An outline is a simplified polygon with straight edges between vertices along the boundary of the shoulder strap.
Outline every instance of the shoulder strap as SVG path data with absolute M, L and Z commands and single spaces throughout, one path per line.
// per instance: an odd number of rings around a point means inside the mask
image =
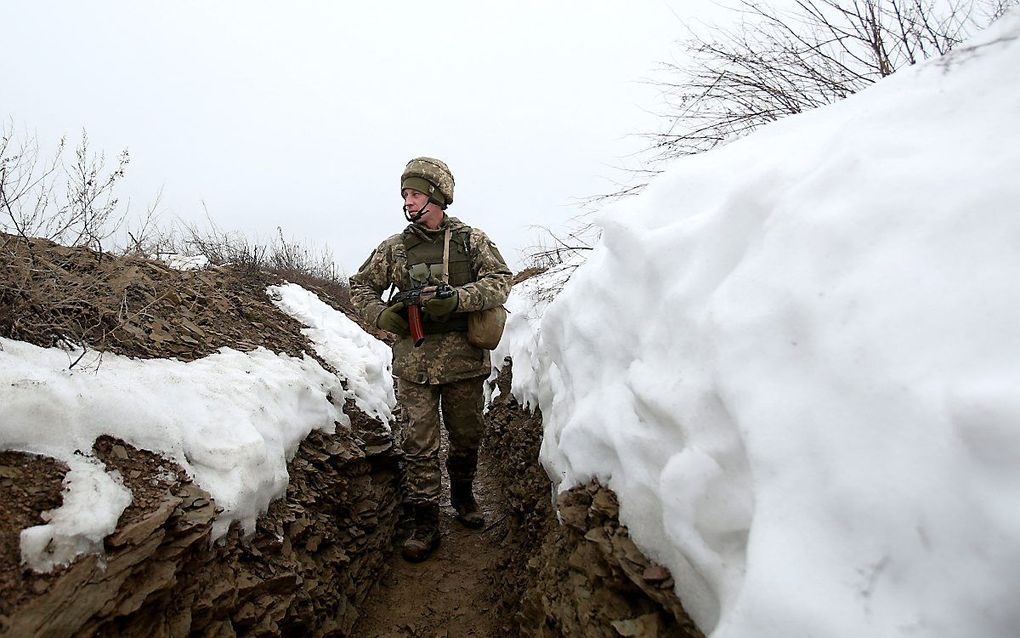
M 449 264 L 450 242 L 452 232 L 450 228 L 447 228 L 444 235 L 444 247 L 442 268 L 442 272 L 441 276 L 443 283 L 449 283 Z

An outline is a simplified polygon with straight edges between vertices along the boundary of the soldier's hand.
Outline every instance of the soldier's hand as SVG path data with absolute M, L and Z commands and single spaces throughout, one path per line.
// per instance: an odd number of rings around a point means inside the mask
M 403 308 L 402 304 L 395 304 L 390 306 L 381 312 L 376 321 L 377 327 L 385 331 L 396 334 L 402 337 L 410 335 L 408 321 L 399 314 Z
M 434 320 L 442 321 L 455 311 L 459 302 L 458 292 L 454 289 L 454 293 L 451 297 L 443 298 L 433 297 L 427 300 L 423 304 L 423 309 L 428 316 Z

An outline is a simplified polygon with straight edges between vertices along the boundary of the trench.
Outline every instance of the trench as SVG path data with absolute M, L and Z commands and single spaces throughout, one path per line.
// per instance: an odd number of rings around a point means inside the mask
M 205 493 L 158 457 L 109 438 L 97 442 L 95 452 L 110 468 L 119 470 L 136 496 L 136 505 L 124 513 L 118 531 L 106 540 L 104 557 L 87 556 L 50 575 L 19 571 L 7 556 L 0 587 L 0 634 L 14 636 L 120 636 L 152 638 L 187 636 L 322 636 L 395 637 L 624 636 L 701 637 L 674 594 L 671 575 L 642 556 L 618 521 L 615 495 L 595 482 L 561 494 L 554 513 L 549 481 L 538 462 L 542 416 L 522 410 L 509 392 L 509 372 L 500 376 L 501 393 L 488 413 L 475 491 L 488 523 L 482 530 L 468 530 L 455 521 L 445 485 L 441 521 L 442 543 L 430 559 L 417 565 L 403 561 L 398 551 L 405 527 L 401 524 L 399 451 L 391 434 L 349 404 L 352 428 L 331 435 L 315 432 L 305 440 L 289 466 L 291 479 L 286 496 L 273 502 L 251 538 L 242 538 L 235 530 L 214 544 L 209 542 L 216 506 Z M 63 471 L 41 457 L 23 458 L 10 454 L 0 459 L 0 495 L 6 503 L 18 500 L 22 484 L 10 478 L 12 472 L 34 472 L 32 482 L 51 496 L 58 493 Z M 25 520 L 2 532 L 1 555 L 10 550 L 9 536 L 37 515 L 24 509 Z
M 442 543 L 426 562 L 414 564 L 403 561 L 397 553 L 390 558 L 388 571 L 368 597 L 351 635 L 386 638 L 410 637 L 627 636 L 703 638 L 672 591 L 674 583 L 668 571 L 644 558 L 619 522 L 616 495 L 595 482 L 572 489 L 558 498 L 559 521 L 551 503 L 551 485 L 538 460 L 542 434 L 541 414 L 523 410 L 510 393 L 509 365 L 498 379 L 501 392 L 486 416 L 486 433 L 480 453 L 475 492 L 488 523 L 483 530 L 468 530 L 459 525 L 449 504 L 445 472 L 441 522 Z
M 441 502 L 440 545 L 426 562 L 410 563 L 400 558 L 398 549 L 390 559 L 388 571 L 367 598 L 361 610 L 362 616 L 352 630 L 352 636 L 400 637 L 413 636 L 462 636 L 479 637 L 511 635 L 511 626 L 501 624 L 497 610 L 501 597 L 496 584 L 499 577 L 498 560 L 503 550 L 500 542 L 507 532 L 499 490 L 489 473 L 487 464 L 480 463 L 475 483 L 475 494 L 488 524 L 481 530 L 466 529 L 456 521 L 448 496 L 448 479 L 444 473 L 444 496 Z M 397 533 L 398 541 L 405 534 Z
M 45 522 L 41 514 L 61 502 L 61 483 L 68 468 L 53 458 L 1 451 L 0 455 L 0 636 L 89 637 L 286 636 L 698 636 L 673 594 L 670 574 L 643 557 L 618 521 L 615 495 L 595 483 L 561 494 L 554 510 L 549 482 L 538 461 L 542 432 L 541 415 L 522 410 L 510 393 L 509 365 L 499 379 L 500 394 L 488 413 L 476 491 L 489 523 L 483 531 L 461 529 L 444 501 L 441 546 L 430 560 L 414 566 L 401 560 L 401 458 L 392 434 L 349 402 L 343 407 L 352 424 L 333 433 L 311 432 L 288 465 L 289 481 L 284 497 L 273 500 L 249 537 L 235 529 L 212 543 L 217 504 L 172 461 L 105 435 L 93 444 L 94 456 L 121 476 L 135 499 L 103 542 L 102 554 L 89 554 L 46 575 L 20 568 L 19 530 Z M 5 235 L 7 269 L 0 269 L 0 290 L 28 291 L 5 298 L 0 334 L 46 347 L 87 318 L 92 331 L 79 334 L 82 340 L 131 357 L 196 360 L 225 346 L 245 350 L 258 345 L 297 357 L 312 350 L 297 321 L 279 310 L 266 294 L 267 286 L 282 283 L 281 274 L 225 267 L 180 272 L 141 258 L 112 257 L 39 240 L 15 241 Z M 344 289 L 294 272 L 287 274 L 341 311 L 349 311 Z M 62 311 L 62 299 L 79 297 L 83 306 L 71 317 Z M 123 299 L 148 310 L 116 319 Z

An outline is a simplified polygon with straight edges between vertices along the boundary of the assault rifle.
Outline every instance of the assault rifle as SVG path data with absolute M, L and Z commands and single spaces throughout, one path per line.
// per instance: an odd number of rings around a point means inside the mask
M 450 298 L 456 293 L 453 287 L 448 284 L 441 284 L 437 286 L 426 286 L 410 289 L 396 294 L 390 299 L 389 304 L 402 303 L 408 312 L 408 321 L 415 348 L 419 347 L 424 341 L 425 335 L 421 315 L 421 310 L 425 301 L 434 298 Z

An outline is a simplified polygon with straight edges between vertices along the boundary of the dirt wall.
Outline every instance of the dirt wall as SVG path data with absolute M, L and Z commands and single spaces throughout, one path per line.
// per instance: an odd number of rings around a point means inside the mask
M 505 593 L 500 611 L 513 629 L 508 635 L 549 638 L 563 636 L 608 637 L 626 636 L 703 638 L 673 591 L 674 582 L 667 569 L 648 560 L 633 543 L 625 526 L 620 525 L 618 504 L 614 492 L 594 482 L 559 494 L 556 505 L 562 525 L 552 508 L 552 486 L 538 460 L 542 434 L 541 413 L 525 411 L 509 393 L 509 365 L 499 379 L 501 392 L 490 411 L 486 450 L 494 476 L 506 497 L 508 530 L 504 540 L 499 572 L 494 575 L 495 585 Z
M 367 592 L 383 574 L 398 513 L 399 498 L 395 457 L 390 440 L 363 415 L 351 413 L 357 427 L 331 435 L 315 432 L 305 440 L 289 466 L 291 478 L 286 498 L 274 502 L 251 538 L 241 539 L 235 529 L 218 543 L 210 544 L 210 531 L 217 507 L 203 491 L 157 458 L 113 439 L 97 441 L 96 452 L 110 466 L 118 468 L 136 495 L 135 511 L 124 512 L 119 530 L 107 540 L 105 557 L 89 556 L 50 576 L 26 573 L 3 594 L 16 605 L 4 613 L 2 632 L 12 636 L 145 636 L 315 636 L 348 635 Z
M 371 586 L 383 575 L 398 514 L 399 496 L 397 458 L 390 435 L 350 403 L 344 407 L 354 426 L 331 435 L 312 433 L 289 464 L 290 480 L 286 496 L 273 502 L 250 538 L 241 539 L 235 530 L 213 545 L 209 540 L 217 506 L 170 461 L 108 437 L 99 438 L 93 451 L 111 469 L 119 470 L 134 499 L 105 545 L 105 556 L 87 556 L 54 574 L 35 574 L 21 569 L 18 534 L 22 528 L 44 523 L 39 514 L 60 504 L 61 481 L 68 468 L 54 459 L 0 450 L 0 590 L 0 634 L 15 636 L 122 636 L 347 635 Z M 49 347 L 63 338 L 132 357 L 194 360 L 226 346 L 247 351 L 259 346 L 294 355 L 312 351 L 300 324 L 273 306 L 265 286 L 280 282 L 279 276 L 234 266 L 181 272 L 150 260 L 101 253 L 0 234 L 0 335 Z M 302 282 L 339 310 L 345 310 L 344 299 L 306 281 Z

